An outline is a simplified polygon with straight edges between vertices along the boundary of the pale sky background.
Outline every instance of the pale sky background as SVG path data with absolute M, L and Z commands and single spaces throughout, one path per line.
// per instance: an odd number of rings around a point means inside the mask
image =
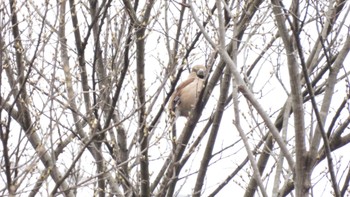
M 213 153 L 234 144 L 227 150 L 213 158 L 205 180 L 205 190 L 203 196 L 210 194 L 246 157 L 246 152 L 233 123 L 233 108 L 231 103 L 225 111 Z M 266 111 L 277 116 L 276 112 L 285 103 L 287 96 L 285 91 L 273 74 L 276 67 L 275 62 L 281 63 L 281 70 L 277 71 L 281 77 L 285 86 L 289 92 L 287 65 L 285 57 L 266 56 L 263 62 L 254 72 L 259 71 L 259 75 L 251 80 L 254 86 L 253 91 L 258 91 L 256 96 Z M 158 22 L 154 23 L 153 30 L 149 32 L 146 44 L 146 86 L 148 95 L 152 96 L 160 84 L 159 77 L 159 71 L 168 61 L 162 33 L 162 14 Z M 150 143 L 155 145 L 150 147 L 150 172 L 153 180 L 171 150 L 171 144 L 165 122 L 167 118 L 164 114 L 158 126 Z M 195 170 L 199 167 L 209 132 L 208 132 L 195 152 L 182 171 L 180 177 L 188 176 L 178 182 L 177 189 L 181 189 L 179 196 L 186 196 L 191 195 L 197 175 Z M 267 34 L 261 37 L 257 36 L 242 45 L 242 49 L 238 57 L 238 65 L 243 68 L 252 63 L 272 35 Z M 248 173 L 252 176 L 252 169 L 245 167 L 227 186 L 222 189 L 218 196 L 240 196 L 244 193 L 246 185 L 249 181 Z M 329 179 L 328 174 L 325 174 L 326 162 L 322 161 L 315 169 L 313 173 L 313 192 L 315 196 L 329 196 L 332 187 L 329 182 L 325 183 L 322 179 Z M 247 134 L 252 149 L 258 142 L 262 135 L 257 127 L 252 133 L 249 128 L 251 114 L 245 99 L 241 97 L 240 101 L 242 114 L 248 116 L 246 120 L 241 116 L 241 121 Z M 212 51 L 209 45 L 202 38 L 189 60 L 190 65 L 204 64 L 208 61 L 208 57 Z M 218 85 L 212 95 L 194 132 L 190 142 L 200 133 L 215 105 L 219 96 Z M 333 161 L 340 167 L 335 169 L 339 177 L 343 176 L 345 167 L 349 167 L 350 159 L 347 151 L 348 147 L 343 147 L 334 154 Z M 125 88 L 124 96 L 118 105 L 125 111 L 125 115 L 130 114 L 135 107 L 135 101 L 125 96 L 129 92 L 131 95 L 135 84 L 131 83 Z M 85 172 L 84 177 L 88 179 L 90 175 L 95 175 L 95 166 L 89 152 L 85 152 L 81 160 L 81 164 Z M 345 82 L 341 82 L 337 86 L 334 99 L 339 99 L 339 103 L 335 100 L 332 105 L 334 110 L 342 100 L 345 89 Z M 65 168 L 69 166 L 72 158 L 71 152 L 63 152 L 58 159 L 58 163 L 62 163 Z M 72 32 L 68 27 L 71 27 L 70 21 L 67 25 L 67 31 L 71 53 L 75 51 Z M 52 44 L 44 51 L 48 61 L 54 58 L 52 53 L 56 45 Z M 125 125 L 131 132 L 136 130 L 137 122 L 133 118 L 130 122 L 126 120 Z M 79 196 L 90 196 L 92 191 L 83 186 L 78 191 Z M 177 130 L 179 134 L 186 122 L 186 118 L 179 118 L 177 122 Z M 41 131 L 47 132 L 49 122 L 44 118 L 40 120 Z M 294 145 L 293 137 L 294 133 L 292 125 L 288 131 L 287 139 Z M 89 62 L 93 58 L 91 45 L 87 49 L 86 58 Z M 35 102 L 41 100 L 40 96 L 34 96 L 32 101 L 40 109 L 41 102 Z M 316 29 L 312 25 L 307 28 L 310 35 L 317 35 Z M 266 32 L 276 28 L 269 23 L 262 26 Z M 163 99 L 159 99 L 152 113 L 156 113 Z M 273 168 L 271 159 L 263 175 Z M 78 143 L 73 143 L 68 148 L 74 152 Z M 183 81 L 187 76 L 188 70 L 185 70 L 181 78 Z M 261 118 L 255 112 L 256 122 L 262 122 Z M 272 185 L 267 185 L 267 192 L 271 195 Z M 310 112 L 309 103 L 305 107 L 305 114 Z M 54 15 L 49 15 L 48 21 L 55 21 Z M 198 29 L 193 21 L 193 35 Z M 266 128 L 263 124 L 259 124 L 260 129 L 265 132 Z M 138 156 L 138 150 L 134 150 L 130 155 Z M 56 137 L 46 135 L 47 141 Z M 7 91 L 11 87 L 3 86 L 3 91 Z M 72 122 L 67 119 L 67 125 L 72 127 Z M 128 78 L 127 81 L 133 82 L 137 79 Z M 16 142 L 16 137 L 14 133 L 12 144 Z M 75 64 L 75 59 L 70 58 L 71 64 Z M 51 188 L 54 182 L 50 182 L 47 186 Z M 28 156 L 29 161 L 31 150 L 27 150 Z M 42 169 L 43 165 L 39 162 L 38 168 Z M 134 136 L 130 132 L 129 141 Z M 170 88 L 168 82 L 165 92 Z M 289 5 L 288 1 L 284 1 L 284 5 Z M 304 42 L 306 50 L 309 44 Z M 78 70 L 72 70 L 72 74 L 78 72 Z M 165 97 L 164 91 L 159 97 Z M 135 69 L 133 58 L 133 65 L 130 69 Z M 12 129 L 18 130 L 14 124 Z M 270 179 L 275 177 L 273 172 Z M 81 88 L 77 86 L 77 93 Z M 270 16 L 265 20 L 271 20 Z M 349 62 L 348 56 L 345 62 Z M 56 108 L 58 114 L 60 109 Z M 81 23 L 85 20 L 81 18 Z M 348 71 L 349 67 L 344 69 Z M 63 74 L 61 80 L 64 80 Z M 305 124 L 308 125 L 308 119 Z M 331 121 L 330 117 L 327 122 Z M 263 87 L 263 91 L 259 91 Z

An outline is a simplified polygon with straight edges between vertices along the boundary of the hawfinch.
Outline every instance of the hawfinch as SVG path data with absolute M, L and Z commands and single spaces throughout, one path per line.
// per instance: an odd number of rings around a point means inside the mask
M 202 65 L 197 65 L 192 68 L 191 72 L 186 80 L 179 85 L 178 86 L 175 90 L 170 99 L 169 107 L 170 113 L 177 117 L 181 116 L 188 117 L 190 112 L 194 108 L 197 101 L 200 93 L 203 88 L 204 84 L 204 80 L 206 73 L 206 68 Z

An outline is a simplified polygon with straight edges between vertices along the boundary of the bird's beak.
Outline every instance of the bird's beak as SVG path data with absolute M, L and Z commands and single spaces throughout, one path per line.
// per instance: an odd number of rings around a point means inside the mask
M 196 73 L 199 78 L 203 79 L 205 76 L 205 71 L 201 69 L 196 72 L 198 73 Z

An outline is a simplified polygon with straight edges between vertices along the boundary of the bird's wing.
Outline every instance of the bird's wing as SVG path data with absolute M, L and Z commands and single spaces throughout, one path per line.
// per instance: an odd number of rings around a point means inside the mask
M 170 109 L 171 111 L 175 111 L 176 106 L 181 102 L 180 99 L 181 93 L 182 95 L 182 90 L 196 79 L 192 77 L 190 78 L 189 78 L 181 83 L 175 90 L 171 98 L 170 103 Z

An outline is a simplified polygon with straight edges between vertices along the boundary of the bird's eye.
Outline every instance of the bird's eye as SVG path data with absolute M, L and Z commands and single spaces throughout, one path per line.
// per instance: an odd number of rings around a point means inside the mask
M 205 72 L 202 70 L 198 70 L 197 73 L 196 73 L 199 78 L 203 79 L 205 76 Z

